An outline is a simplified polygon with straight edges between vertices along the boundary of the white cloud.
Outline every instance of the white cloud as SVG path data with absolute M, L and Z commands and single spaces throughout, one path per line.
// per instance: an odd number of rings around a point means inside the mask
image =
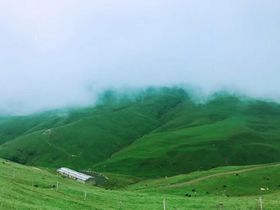
M 279 72 L 280 34 L 279 24 L 280 20 L 279 10 L 280 4 L 278 0 L 263 1 L 259 0 L 235 0 L 229 1 L 217 0 L 191 1 L 177 0 L 132 1 L 126 0 L 81 0 L 50 0 L 46 1 L 28 0 L 2 0 L 0 4 L 0 95 L 1 99 L 0 112 L 23 113 L 75 104 L 89 104 L 94 98 L 88 90 L 90 86 L 96 91 L 106 87 L 159 85 L 184 83 L 198 86 L 209 92 L 222 87 L 229 87 L 257 97 L 268 97 L 276 99 L 280 98 Z

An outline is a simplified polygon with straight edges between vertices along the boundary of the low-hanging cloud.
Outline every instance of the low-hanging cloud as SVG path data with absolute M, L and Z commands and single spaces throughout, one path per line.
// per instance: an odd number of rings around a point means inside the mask
M 279 100 L 280 96 L 280 61 L 279 57 L 280 51 L 280 2 L 276 0 L 265 1 L 261 0 L 198 0 L 148 0 L 136 1 L 122 0 L 118 1 L 112 0 L 50 0 L 46 1 L 28 0 L 1 0 L 0 5 L 0 114 L 25 114 L 48 109 L 90 104 L 94 102 L 96 94 L 104 88 L 129 86 L 134 87 L 144 87 L 150 85 L 163 85 L 186 84 L 196 86 L 207 92 L 212 92 L 221 88 L 233 89 L 255 97 L 263 97 Z

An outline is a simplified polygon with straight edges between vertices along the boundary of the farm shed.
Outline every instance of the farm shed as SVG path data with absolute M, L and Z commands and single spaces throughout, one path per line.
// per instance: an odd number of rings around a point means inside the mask
M 81 182 L 84 183 L 88 180 L 91 179 L 93 179 L 93 177 L 79 172 L 73 170 L 68 168 L 63 168 L 65 167 L 58 169 L 57 172 L 62 175 L 73 179 Z

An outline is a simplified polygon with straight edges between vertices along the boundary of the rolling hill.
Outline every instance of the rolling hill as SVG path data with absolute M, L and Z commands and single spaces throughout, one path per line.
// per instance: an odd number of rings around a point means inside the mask
M 279 161 L 280 153 L 280 134 L 279 130 L 280 122 L 280 105 L 268 102 L 249 100 L 241 100 L 235 97 L 227 96 L 218 96 L 207 103 L 199 105 L 191 103 L 187 101 L 180 104 L 165 116 L 165 124 L 134 142 L 128 147 L 113 155 L 112 158 L 96 165 L 96 169 L 104 171 L 111 171 L 146 177 L 169 176 L 199 170 L 205 170 L 219 166 L 228 165 L 241 165 L 265 163 Z
M 110 158 L 112 154 L 129 145 L 135 140 L 152 131 L 160 125 L 160 116 L 179 103 L 185 97 L 185 93 L 181 91 L 176 92 L 168 89 L 149 89 L 135 98 L 122 96 L 115 100 L 115 96 L 111 93 L 106 93 L 97 107 L 91 107 L 80 110 L 71 110 L 53 113 L 53 116 L 46 113 L 21 118 L 15 117 L 2 122 L 0 132 L 3 137 L 5 143 L 1 145 L 1 156 L 14 161 L 26 164 L 45 166 L 58 167 L 62 165 L 70 166 L 76 168 L 85 168 L 92 167 L 94 163 Z
M 20 117 L 7 117 L 0 120 L 0 157 L 29 165 L 57 168 L 62 166 L 66 166 L 81 170 L 90 168 L 98 171 L 130 175 L 139 177 L 152 178 L 178 175 L 196 171 L 206 170 L 220 166 L 261 164 L 280 161 L 280 105 L 273 102 L 248 98 L 226 93 L 217 93 L 203 103 L 199 103 L 192 99 L 191 94 L 180 88 L 151 88 L 143 91 L 126 94 L 108 91 L 101 96 L 96 106 L 77 109 L 61 110 Z

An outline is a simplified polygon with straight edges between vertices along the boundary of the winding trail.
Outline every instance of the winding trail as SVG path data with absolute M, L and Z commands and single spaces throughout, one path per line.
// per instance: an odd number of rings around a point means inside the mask
M 269 167 L 276 167 L 280 166 L 280 163 L 276 164 L 264 165 L 262 165 L 249 168 L 236 170 L 233 171 L 223 172 L 218 173 L 201 177 L 197 178 L 181 183 L 170 185 L 169 187 L 173 188 L 180 187 L 192 184 L 198 183 L 198 182 L 206 180 L 214 177 L 218 177 L 226 175 L 237 174 L 238 172 L 238 174 L 246 172 L 253 171 Z

